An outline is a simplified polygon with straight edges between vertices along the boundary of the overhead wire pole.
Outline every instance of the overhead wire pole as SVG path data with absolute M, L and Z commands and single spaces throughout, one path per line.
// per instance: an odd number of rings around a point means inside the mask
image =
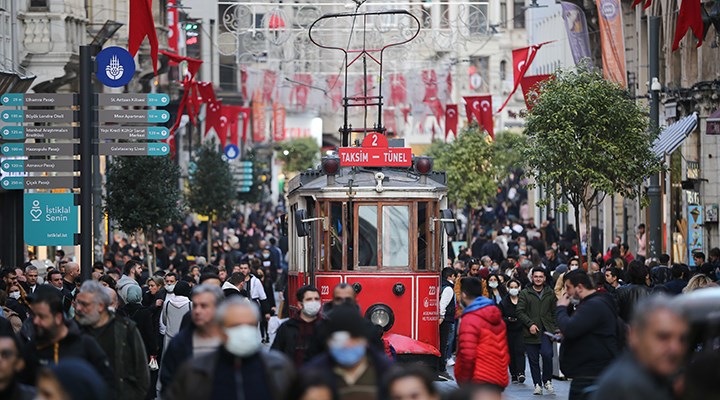
M 659 45 L 660 17 L 656 16 L 649 16 L 649 46 L 648 53 L 649 69 L 650 91 L 651 98 L 650 107 L 650 129 L 655 132 L 659 127 L 659 93 L 661 88 L 659 82 Z M 656 173 L 651 176 L 647 192 L 649 200 L 648 233 L 647 253 L 648 257 L 658 258 L 662 250 L 662 212 L 660 178 L 660 173 Z
M 81 273 L 83 281 L 91 278 L 93 259 L 93 226 L 92 222 L 93 212 L 92 198 L 93 194 L 93 167 L 94 113 L 94 90 L 92 78 L 94 72 L 94 57 L 98 46 L 84 45 L 80 47 L 79 91 L 80 121 L 80 148 L 81 152 L 80 169 L 80 215 L 81 219 L 80 236 Z

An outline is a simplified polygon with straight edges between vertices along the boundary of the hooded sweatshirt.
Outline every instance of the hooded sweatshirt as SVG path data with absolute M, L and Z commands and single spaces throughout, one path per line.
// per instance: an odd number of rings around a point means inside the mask
M 507 345 L 506 330 L 500 309 L 490 299 L 480 296 L 465 308 L 461 318 L 458 337 L 458 348 L 455 369 L 455 376 L 458 383 L 492 384 L 503 388 L 508 385 L 509 354 Z
M 165 301 L 161 312 L 160 323 L 160 332 L 164 337 L 164 348 L 167 348 L 167 346 L 172 339 L 180 330 L 182 321 L 185 314 L 191 310 L 191 302 L 189 298 L 185 296 L 177 295 L 176 296 Z

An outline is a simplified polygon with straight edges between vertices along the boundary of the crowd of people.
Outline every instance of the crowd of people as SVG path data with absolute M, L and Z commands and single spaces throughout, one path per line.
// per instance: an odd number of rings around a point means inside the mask
M 207 255 L 206 226 L 179 223 L 158 233 L 153 252 L 125 239 L 116 240 L 105 260 L 94 265 L 90 279 L 82 281 L 80 265 L 60 255 L 55 266 L 40 272 L 35 265 L 0 270 L 0 399 L 251 399 L 356 400 L 452 399 L 495 400 L 511 385 L 525 385 L 527 364 L 534 395 L 554 394 L 553 379 L 571 378 L 569 399 L 671 399 L 684 396 L 692 380 L 682 373 L 687 364 L 689 323 L 671 297 L 714 285 L 720 265 L 720 248 L 694 254 L 696 267 L 670 263 L 667 254 L 651 260 L 617 240 L 606 253 L 590 251 L 590 261 L 582 253 L 583 246 L 571 226 L 560 235 L 550 218 L 539 229 L 529 224 L 511 223 L 479 228 L 472 243 L 454 256 L 440 272 L 439 298 L 440 376 L 459 385 L 450 393 L 440 393 L 433 372 L 418 366 L 396 364 L 396 352 L 379 327 L 363 317 L 353 286 L 341 283 L 332 289 L 332 301 L 321 303 L 319 290 L 306 285 L 288 294 L 286 254 L 272 211 L 257 208 L 247 220 L 238 215 L 226 224 L 213 226 L 212 252 Z M 297 308 L 288 308 L 289 295 L 295 297 Z M 158 264 L 153 272 L 149 266 L 151 253 Z M 272 328 L 272 320 L 284 321 Z M 715 348 L 698 346 L 696 351 Z

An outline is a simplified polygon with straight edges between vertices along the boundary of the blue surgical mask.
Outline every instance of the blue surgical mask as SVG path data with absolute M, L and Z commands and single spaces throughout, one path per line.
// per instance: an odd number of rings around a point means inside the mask
M 330 348 L 330 353 L 332 357 L 340 366 L 345 367 L 352 367 L 358 364 L 366 354 L 366 349 L 365 345 L 355 345 L 357 346 L 348 347 Z

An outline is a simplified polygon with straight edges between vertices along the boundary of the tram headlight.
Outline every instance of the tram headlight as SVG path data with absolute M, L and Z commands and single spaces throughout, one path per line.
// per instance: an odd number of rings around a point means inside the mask
M 368 319 L 375 325 L 382 327 L 384 331 L 388 331 L 393 326 L 394 322 L 394 314 L 388 306 L 384 304 L 375 304 L 367 309 L 365 316 Z

